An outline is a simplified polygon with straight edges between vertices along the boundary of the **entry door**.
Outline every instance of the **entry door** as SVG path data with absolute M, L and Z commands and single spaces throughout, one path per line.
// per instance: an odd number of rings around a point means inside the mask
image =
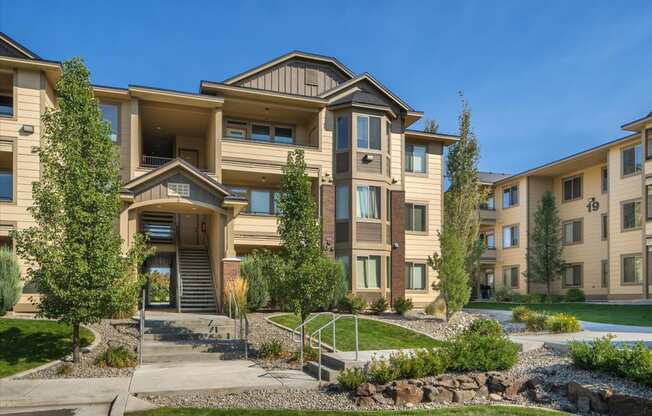
M 179 158 L 180 158 L 185 161 L 196 167 L 198 167 L 198 152 L 195 150 L 183 149 L 179 149 Z
M 194 214 L 180 214 L 180 242 L 181 246 L 191 246 L 199 244 L 198 239 L 198 216 Z

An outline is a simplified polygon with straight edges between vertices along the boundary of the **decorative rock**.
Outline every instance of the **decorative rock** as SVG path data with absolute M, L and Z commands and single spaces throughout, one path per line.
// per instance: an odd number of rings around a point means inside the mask
M 451 377 L 447 376 L 439 376 L 433 383 L 434 386 L 441 387 L 451 388 L 452 389 L 457 387 L 458 385 L 457 381 Z
M 620 394 L 613 394 L 608 401 L 608 411 L 610 416 L 647 416 L 652 415 L 652 400 L 643 398 Z
M 361 407 L 371 407 L 374 405 L 375 401 L 372 397 L 366 396 L 359 396 L 361 397 L 357 397 L 355 402 L 356 406 Z
M 476 391 L 476 396 L 485 397 L 489 394 L 489 392 L 487 386 L 483 385 L 477 390 Z
M 577 404 L 577 410 L 581 413 L 589 413 L 591 409 L 591 405 L 589 396 L 584 395 L 582 395 L 578 397 Z
M 475 390 L 479 388 L 478 384 L 477 384 L 474 382 L 467 382 L 463 383 L 460 383 L 460 384 L 459 388 L 463 390 Z
M 480 386 L 484 386 L 485 385 L 487 380 L 487 376 L 484 374 L 476 374 L 472 376 L 473 380 Z
M 423 388 L 424 396 L 424 401 L 431 402 L 436 402 L 438 403 L 445 402 L 449 403 L 453 401 L 453 392 L 444 388 L 431 386 L 426 386 Z
M 475 396 L 475 391 L 471 390 L 454 390 L 453 393 L 453 402 L 458 403 L 463 403 L 472 400 Z
M 399 406 L 404 405 L 408 403 L 420 403 L 423 397 L 423 391 L 415 385 L 406 383 L 400 383 L 395 386 L 393 393 L 393 399 L 395 404 Z
M 536 376 L 529 379 L 525 382 L 525 388 L 529 390 L 535 389 L 540 386 L 544 384 L 545 380 L 540 376 Z
M 374 384 L 369 383 L 363 383 L 357 388 L 356 392 L 357 396 L 368 397 L 372 396 L 376 393 L 376 389 Z
M 472 383 L 476 381 L 472 379 L 472 378 L 466 375 L 461 375 L 456 378 L 457 382 L 461 384 L 468 383 Z
M 378 392 L 372 396 L 375 402 L 385 405 L 389 405 L 393 404 L 393 401 L 389 398 L 385 397 L 382 393 L 378 393 Z
M 590 385 L 585 386 L 573 381 L 569 382 L 567 387 L 568 391 L 568 399 L 572 402 L 578 403 L 577 404 L 579 411 L 587 412 L 591 410 L 601 413 L 605 413 L 609 410 L 609 406 L 607 400 L 611 397 L 613 393 L 610 389 L 604 388 L 600 388 Z M 588 410 L 584 410 L 586 401 L 588 404 Z
M 502 401 L 502 396 L 496 393 L 490 393 L 488 396 L 490 400 L 495 401 Z

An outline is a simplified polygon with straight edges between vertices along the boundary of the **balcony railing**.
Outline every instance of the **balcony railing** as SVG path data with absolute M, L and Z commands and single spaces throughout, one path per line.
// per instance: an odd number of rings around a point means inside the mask
M 224 136 L 224 139 L 236 141 L 240 141 L 254 143 L 269 144 L 281 146 L 290 146 L 312 148 L 318 148 L 319 146 L 315 144 L 303 143 L 297 143 L 295 139 L 289 140 L 281 140 L 273 138 L 259 138 L 242 136 L 238 137 L 230 136 Z
M 496 259 L 496 251 L 495 247 L 486 247 L 482 254 L 480 258 L 480 260 L 485 261 L 495 261 Z
M 172 158 L 162 157 L 157 156 L 143 155 L 142 157 L 141 166 L 147 168 L 157 168 L 173 160 Z

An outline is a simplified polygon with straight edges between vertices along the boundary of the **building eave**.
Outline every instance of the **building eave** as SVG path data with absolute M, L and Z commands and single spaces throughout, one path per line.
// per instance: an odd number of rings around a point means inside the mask
M 450 145 L 460 140 L 459 136 L 455 135 L 446 134 L 440 133 L 431 133 L 422 131 L 407 129 L 405 131 L 405 137 L 407 138 L 432 141 L 443 143 L 445 145 Z

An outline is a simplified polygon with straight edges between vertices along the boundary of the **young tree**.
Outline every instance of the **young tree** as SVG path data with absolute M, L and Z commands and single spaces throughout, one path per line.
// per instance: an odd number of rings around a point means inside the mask
M 439 123 L 434 118 L 432 119 L 426 119 L 424 122 L 424 126 L 423 131 L 429 133 L 437 133 L 439 127 Z
M 543 194 L 534 217 L 534 227 L 531 234 L 531 241 L 527 249 L 527 255 L 528 265 L 527 272 L 524 273 L 529 282 L 542 283 L 546 285 L 547 293 L 550 296 L 551 288 L 551 284 L 556 280 L 560 278 L 564 270 L 565 266 L 562 256 L 563 247 L 561 239 L 561 223 L 556 205 L 554 195 L 548 191 Z
M 333 261 L 324 254 L 321 245 L 321 228 L 318 217 L 317 204 L 314 197 L 310 180 L 306 173 L 306 165 L 302 148 L 288 154 L 287 163 L 284 168 L 278 203 L 280 214 L 278 218 L 278 230 L 283 247 L 286 266 L 270 285 L 275 286 L 273 293 L 282 293 L 280 301 L 288 308 L 300 316 L 303 323 L 311 312 L 331 306 L 333 299 L 342 283 L 343 273 L 341 265 L 333 266 Z
M 11 250 L 4 247 L 0 247 L 0 318 L 8 311 L 12 309 L 19 299 L 21 291 L 20 282 L 20 268 L 14 255 Z
M 142 282 L 136 270 L 147 254 L 142 237 L 137 239 L 131 249 L 123 257 L 122 242 L 115 223 L 119 210 L 119 192 L 121 185 L 118 166 L 118 155 L 109 137 L 110 129 L 102 117 L 89 80 L 89 73 L 81 59 L 77 58 L 63 63 L 63 74 L 56 87 L 57 108 L 47 110 L 43 116 L 43 146 L 39 151 L 41 166 L 40 179 L 32 185 L 34 202 L 30 210 L 36 224 L 15 234 L 18 252 L 28 263 L 27 273 L 43 296 L 40 305 L 40 314 L 73 326 L 73 360 L 79 363 L 80 325 L 99 321 L 128 298 L 134 303 L 137 298 L 137 288 Z
M 486 198 L 487 191 L 480 186 L 478 175 L 479 147 L 477 140 L 471 128 L 471 113 L 467 103 L 463 100 L 461 113 L 458 119 L 460 140 L 449 147 L 446 170 L 449 187 L 444 196 L 444 218 L 443 231 L 439 236 L 441 255 L 435 252 L 428 260 L 429 265 L 437 271 L 439 282 L 434 285 L 440 287 L 447 305 L 447 316 L 461 309 L 469 300 L 470 291 L 459 289 L 462 279 L 466 286 L 470 286 L 470 278 L 475 272 L 483 247 L 479 234 L 479 224 L 478 207 Z M 458 261 L 458 250 L 464 262 L 464 274 L 460 273 L 456 265 Z M 449 284 L 448 279 L 455 280 Z

